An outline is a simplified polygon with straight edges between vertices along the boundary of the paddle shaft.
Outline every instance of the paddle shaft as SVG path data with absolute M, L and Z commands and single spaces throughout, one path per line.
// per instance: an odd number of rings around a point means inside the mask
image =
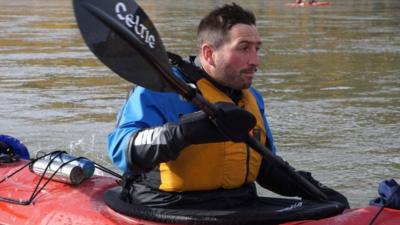
M 207 101 L 204 97 L 199 94 L 191 87 L 171 73 L 170 70 L 166 70 L 161 64 L 157 63 L 157 59 L 155 59 L 149 54 L 141 48 L 140 53 L 148 59 L 150 63 L 154 63 L 155 67 L 159 70 L 160 74 L 169 84 L 169 85 L 185 98 L 190 101 L 200 109 L 204 111 L 217 128 L 222 125 L 217 124 L 216 122 L 218 110 L 214 105 Z M 317 200 L 321 200 L 322 201 L 327 199 L 327 196 L 317 188 L 301 175 L 297 174 L 295 170 L 282 160 L 275 157 L 267 147 L 259 142 L 259 141 L 249 134 L 246 141 L 246 144 L 256 151 L 266 159 L 269 163 L 275 163 L 279 167 L 285 170 L 296 182 L 301 184 L 300 186 L 304 191 L 309 193 L 311 196 L 315 196 Z

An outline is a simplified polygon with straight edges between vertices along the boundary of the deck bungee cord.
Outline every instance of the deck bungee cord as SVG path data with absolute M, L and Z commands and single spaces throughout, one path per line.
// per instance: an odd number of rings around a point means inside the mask
M 32 159 L 27 163 L 4 177 L 4 178 L 0 180 L 0 184 L 8 180 L 17 174 L 25 168 L 30 167 L 31 172 L 36 174 L 40 176 L 40 177 L 33 190 L 31 195 L 27 200 L 15 199 L 7 197 L 0 196 L 0 201 L 14 204 L 23 205 L 27 205 L 34 204 L 34 200 L 47 185 L 51 181 L 57 181 L 76 186 L 80 184 L 84 180 L 90 178 L 93 173 L 88 177 L 84 177 L 83 171 L 79 174 L 75 173 L 75 176 L 82 176 L 75 179 L 70 177 L 66 177 L 74 174 L 61 174 L 60 171 L 67 166 L 74 162 L 78 162 L 81 160 L 86 160 L 94 164 L 94 168 L 102 171 L 120 180 L 122 177 L 121 175 L 107 168 L 84 157 L 75 157 L 69 154 L 65 151 L 58 151 L 53 151 Z M 45 159 L 47 159 L 45 165 L 41 164 L 43 170 L 38 170 L 34 168 L 35 164 Z M 69 155 L 70 159 L 64 162 L 59 160 L 63 154 Z M 64 176 L 65 179 L 54 179 L 58 175 Z M 79 167 L 79 165 L 75 164 L 75 168 Z M 56 165 L 56 169 L 51 168 L 53 166 Z M 71 179 L 71 182 L 67 181 L 67 179 Z M 41 183 L 46 180 L 43 184 Z M 54 163 L 58 162 L 57 164 Z

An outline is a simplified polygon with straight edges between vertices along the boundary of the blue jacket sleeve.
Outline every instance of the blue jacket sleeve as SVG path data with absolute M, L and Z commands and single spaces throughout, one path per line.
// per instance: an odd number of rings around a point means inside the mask
M 139 130 L 163 125 L 168 122 L 178 122 L 179 118 L 181 115 L 195 111 L 195 107 L 190 103 L 181 100 L 178 94 L 170 92 L 162 93 L 149 90 L 142 87 L 137 87 L 125 103 L 118 115 L 118 122 L 116 128 L 108 135 L 108 154 L 114 165 L 123 171 L 128 171 L 127 161 L 125 153 L 129 143 L 131 136 Z
M 272 133 L 269 127 L 268 121 L 265 115 L 265 105 L 261 94 L 253 87 L 251 87 L 250 90 L 253 94 L 255 97 L 259 108 L 262 115 L 263 115 L 263 119 L 264 125 L 267 135 L 268 142 L 268 146 L 271 150 L 273 154 L 276 154 L 277 149 L 276 148 L 274 142 Z

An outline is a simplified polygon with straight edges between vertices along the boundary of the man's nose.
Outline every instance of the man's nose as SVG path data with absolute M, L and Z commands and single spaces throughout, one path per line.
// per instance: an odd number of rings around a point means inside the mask
M 258 53 L 256 49 L 254 49 L 250 55 L 249 58 L 249 64 L 251 65 L 258 66 L 259 64 L 259 58 Z

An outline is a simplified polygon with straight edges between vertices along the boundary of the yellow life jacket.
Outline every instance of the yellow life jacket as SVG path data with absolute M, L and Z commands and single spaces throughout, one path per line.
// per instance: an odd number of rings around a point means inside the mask
M 184 191 L 200 191 L 217 189 L 219 188 L 230 189 L 239 187 L 246 183 L 254 182 L 258 174 L 262 158 L 259 154 L 244 143 L 224 142 L 219 143 L 199 144 L 189 146 L 182 150 L 180 154 L 176 160 L 163 163 L 161 163 L 159 169 L 161 181 L 159 189 L 165 191 L 183 192 Z M 254 95 L 248 90 L 242 90 L 242 97 L 237 105 L 250 112 L 255 116 L 257 121 L 256 126 L 253 130 L 260 133 L 261 142 L 265 144 L 266 138 L 266 132 L 264 126 L 262 117 Z M 196 84 L 205 99 L 213 103 L 218 102 L 233 102 L 227 95 L 218 89 L 206 79 L 199 79 Z

